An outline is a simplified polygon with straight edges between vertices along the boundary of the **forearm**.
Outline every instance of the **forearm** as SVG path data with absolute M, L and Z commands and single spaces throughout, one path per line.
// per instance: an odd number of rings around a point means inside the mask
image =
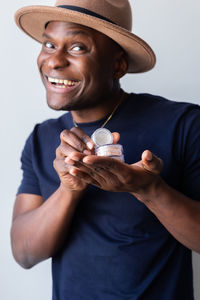
M 39 207 L 33 210 L 20 215 L 13 220 L 11 231 L 11 237 L 13 254 L 17 262 L 22 266 L 26 268 L 29 268 L 43 260 L 47 259 L 53 255 L 62 247 L 63 243 L 66 239 L 70 224 L 78 203 L 83 192 L 68 191 L 60 186 L 58 190 L 53 194 Z
M 200 203 L 189 198 L 169 186 L 162 180 L 146 193 L 138 195 L 134 195 L 141 201 L 145 204 L 166 228 L 178 241 L 190 249 L 200 253 Z

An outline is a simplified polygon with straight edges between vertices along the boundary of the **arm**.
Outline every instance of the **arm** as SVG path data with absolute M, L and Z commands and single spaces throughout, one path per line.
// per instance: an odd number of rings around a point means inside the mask
M 97 182 L 97 186 L 105 190 L 116 192 L 129 192 L 149 208 L 172 235 L 181 243 L 190 249 L 200 253 L 200 203 L 195 201 L 167 185 L 161 178 L 159 174 L 162 168 L 162 163 L 160 159 L 155 156 L 149 151 L 144 151 L 142 155 L 142 160 L 136 164 L 128 165 L 119 161 L 110 158 L 93 156 L 81 157 L 81 153 L 74 153 L 70 154 L 70 158 L 74 161 L 74 165 L 79 166 L 80 170 L 78 169 L 71 170 L 71 173 L 76 176 L 89 183 L 90 179 L 89 174 L 84 174 L 81 170 L 81 166 L 80 161 L 89 166 L 93 175 L 93 179 Z
M 13 220 L 11 230 L 11 241 L 13 254 L 17 262 L 24 268 L 29 268 L 38 263 L 54 255 L 62 246 L 66 238 L 73 215 L 80 197 L 80 192 L 72 191 L 67 190 L 64 186 L 60 186 L 58 190 L 48 199 L 44 203 L 41 196 L 26 194 L 22 194 L 18 195 L 15 204 L 13 216 Z
M 131 193 L 136 197 L 148 207 L 156 216 L 159 220 L 172 235 L 181 243 L 185 246 L 194 251 L 200 253 L 200 203 L 197 201 L 195 201 L 167 185 L 159 176 L 159 171 L 162 167 L 162 162 L 155 156 L 150 156 L 150 162 L 147 158 L 149 153 L 143 153 L 142 160 L 143 164 L 139 166 L 146 166 L 146 170 L 153 172 L 158 176 L 157 180 L 153 181 L 154 183 L 150 185 L 150 188 L 146 190 L 141 190 L 140 193 Z
M 19 194 L 17 197 L 14 208 L 12 225 L 11 230 L 11 240 L 13 255 L 18 263 L 25 268 L 29 268 L 38 263 L 54 255 L 63 245 L 68 235 L 70 224 L 77 206 L 87 186 L 86 183 L 70 174 L 70 167 L 65 162 L 66 157 L 73 151 L 86 151 L 86 153 L 91 153 L 86 144 L 89 142 L 93 142 L 86 135 L 82 135 L 80 138 L 71 131 L 64 130 L 61 134 L 61 142 L 56 152 L 56 158 L 54 162 L 54 166 L 60 179 L 60 186 L 44 203 L 41 196 L 30 194 Z M 89 144 L 91 149 L 94 146 Z
M 160 221 L 173 236 L 181 243 L 190 249 L 199 253 L 200 253 L 200 203 L 197 201 L 195 201 L 167 185 L 164 181 L 161 180 L 159 185 L 149 193 L 143 194 L 138 195 L 138 199 L 144 203 L 156 216 Z

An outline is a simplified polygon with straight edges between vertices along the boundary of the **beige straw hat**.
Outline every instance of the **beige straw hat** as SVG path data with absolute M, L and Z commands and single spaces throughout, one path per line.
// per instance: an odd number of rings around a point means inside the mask
M 80 24 L 94 29 L 108 36 L 120 45 L 126 52 L 129 60 L 128 73 L 136 73 L 148 71 L 154 67 L 156 60 L 154 52 L 146 42 L 131 32 L 132 26 L 132 14 L 130 4 L 128 0 L 57 0 L 55 6 L 30 6 L 24 7 L 18 10 L 15 15 L 15 21 L 19 28 L 34 39 L 41 42 L 46 23 L 50 21 L 65 21 Z

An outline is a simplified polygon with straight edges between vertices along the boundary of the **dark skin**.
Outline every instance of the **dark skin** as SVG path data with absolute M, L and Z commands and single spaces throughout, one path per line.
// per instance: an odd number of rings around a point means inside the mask
M 42 50 L 38 58 L 38 65 L 43 82 L 46 88 L 48 105 L 52 108 L 58 110 L 67 110 L 72 111 L 77 121 L 81 122 L 97 120 L 103 117 L 112 110 L 120 96 L 120 88 L 118 79 L 126 73 L 127 65 L 124 51 L 115 43 L 110 39 L 106 37 L 102 34 L 96 31 L 86 27 L 74 24 L 65 23 L 59 22 L 51 22 L 47 27 L 44 34 L 44 40 Z M 74 88 L 66 92 L 60 89 L 56 89 L 52 90 L 46 78 L 47 76 L 60 79 L 74 80 L 78 83 Z
M 104 190 L 115 192 L 129 192 L 150 209 L 173 236 L 188 248 L 200 252 L 200 204 L 168 186 L 159 176 L 163 162 L 147 149 L 141 155 L 141 161 L 130 165 L 111 158 L 94 156 L 94 145 L 90 137 L 77 127 L 70 130 L 64 130 L 60 135 L 61 142 L 56 152 L 56 158 L 53 163 L 55 169 L 60 179 L 60 186 L 44 203 L 41 196 L 28 194 L 20 194 L 16 199 L 13 216 L 13 222 L 11 230 L 11 238 L 13 253 L 17 262 L 25 268 L 29 268 L 41 261 L 53 256 L 63 245 L 70 228 L 70 224 L 77 206 L 88 184 L 93 184 Z M 88 122 L 100 119 L 112 111 L 121 96 L 119 80 L 127 71 L 127 62 L 125 53 L 112 41 L 101 33 L 80 25 L 62 22 L 50 22 L 44 33 L 44 40 L 42 49 L 38 59 L 38 65 L 47 93 L 47 102 L 50 107 L 57 110 L 71 110 L 72 115 L 76 122 Z M 48 82 L 47 77 L 66 80 L 68 87 L 60 87 Z M 120 137 L 119 133 L 113 133 L 114 143 L 119 141 Z

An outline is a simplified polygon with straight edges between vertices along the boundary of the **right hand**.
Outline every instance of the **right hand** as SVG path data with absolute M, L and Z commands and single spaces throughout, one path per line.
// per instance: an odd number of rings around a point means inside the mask
M 53 163 L 53 165 L 60 179 L 62 185 L 69 190 L 78 191 L 82 191 L 87 187 L 87 183 L 81 179 L 77 177 L 73 176 L 73 171 L 75 167 L 73 161 L 68 156 L 74 152 L 79 152 L 81 156 L 93 154 L 94 152 L 94 144 L 90 137 L 85 134 L 80 128 L 73 127 L 71 130 L 63 130 L 60 135 L 61 142 L 59 146 L 56 150 L 56 157 Z

